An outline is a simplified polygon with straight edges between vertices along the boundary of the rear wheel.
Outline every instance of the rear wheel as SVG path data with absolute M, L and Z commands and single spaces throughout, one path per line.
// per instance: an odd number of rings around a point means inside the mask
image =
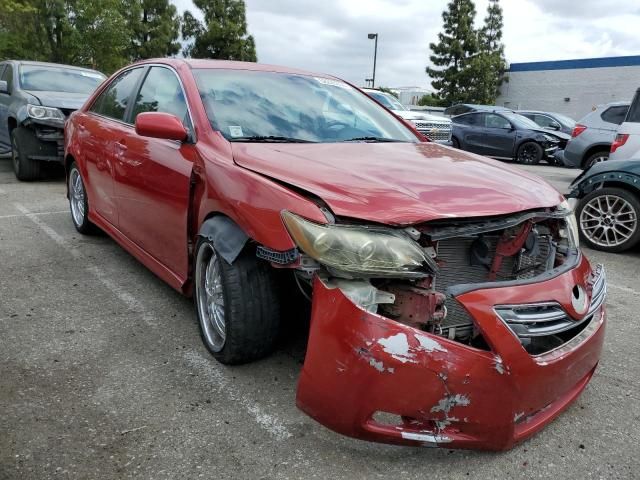
M 640 213 L 640 203 L 636 196 L 625 190 L 618 188 L 603 188 L 592 192 L 581 199 L 576 212 L 580 233 L 582 238 L 588 246 L 594 249 L 615 253 L 624 251 L 636 245 L 640 239 L 640 228 L 638 224 L 638 220 Z
M 194 298 L 202 339 L 206 347 L 217 360 L 225 364 L 237 364 L 249 362 L 260 358 L 273 351 L 279 331 L 280 319 L 279 299 L 277 292 L 277 284 L 269 264 L 259 259 L 248 250 L 243 251 L 232 264 L 227 263 L 216 251 L 213 245 L 208 239 L 200 238 L 196 249 L 194 274 Z
M 588 169 L 597 163 L 600 163 L 608 160 L 609 156 L 609 151 L 601 151 L 593 154 L 588 157 L 584 162 L 583 167 L 585 170 Z
M 535 142 L 524 142 L 518 149 L 516 157 L 517 162 L 523 164 L 529 164 L 531 165 L 538 164 L 542 158 L 543 154 L 543 150 L 541 146 Z
M 452 137 L 452 145 L 453 147 L 458 149 L 460 148 L 460 144 L 458 139 L 456 137 Z
M 23 181 L 31 181 L 39 179 L 41 175 L 41 162 L 34 160 L 28 158 L 27 154 L 28 142 L 37 141 L 28 129 L 18 126 L 11 131 L 12 155 L 12 162 L 14 173 L 17 179 Z

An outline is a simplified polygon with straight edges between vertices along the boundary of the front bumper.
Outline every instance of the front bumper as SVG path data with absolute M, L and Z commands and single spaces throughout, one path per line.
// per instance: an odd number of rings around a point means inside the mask
M 64 137 L 63 128 L 37 122 L 31 120 L 24 123 L 32 139 L 26 147 L 26 154 L 29 159 L 41 161 L 47 161 L 62 162 L 64 155 Z
M 545 281 L 524 285 L 480 289 L 459 295 L 457 299 L 473 317 L 478 328 L 490 347 L 490 351 L 481 350 L 409 327 L 379 315 L 367 312 L 350 301 L 339 288 L 328 288 L 319 278 L 315 279 L 310 337 L 304 367 L 298 384 L 297 405 L 313 418 L 335 431 L 348 436 L 373 441 L 405 445 L 496 450 L 504 450 L 534 434 L 557 416 L 578 396 L 588 383 L 598 363 L 604 339 L 605 309 L 600 306 L 584 330 L 563 346 L 542 355 L 533 356 L 526 352 L 519 341 L 493 309 L 497 305 L 556 301 L 571 313 L 572 288 L 586 283 L 592 272 L 588 262 L 583 256 L 578 266 L 563 274 Z

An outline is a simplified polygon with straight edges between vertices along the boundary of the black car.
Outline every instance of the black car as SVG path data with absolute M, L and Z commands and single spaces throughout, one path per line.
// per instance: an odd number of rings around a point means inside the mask
M 577 177 L 570 186 L 569 203 L 577 203 L 576 216 L 581 239 L 591 248 L 608 252 L 621 252 L 629 249 L 640 243 L 640 162 L 637 158 L 629 160 L 613 160 L 597 163 Z
M 87 98 L 106 77 L 101 73 L 94 70 L 56 64 L 26 61 L 0 61 L 0 154 L 12 153 L 12 163 L 16 177 L 21 180 L 33 180 L 39 177 L 43 161 L 62 161 L 63 153 L 63 129 L 66 118 L 75 110 L 81 107 Z
M 543 129 L 527 118 L 509 111 L 496 111 L 492 112 L 473 112 L 453 117 L 452 140 L 453 146 L 474 153 L 500 159 L 514 160 L 524 164 L 538 164 L 543 158 L 555 164 L 554 155 L 564 148 L 570 136 L 559 132 L 553 132 Z

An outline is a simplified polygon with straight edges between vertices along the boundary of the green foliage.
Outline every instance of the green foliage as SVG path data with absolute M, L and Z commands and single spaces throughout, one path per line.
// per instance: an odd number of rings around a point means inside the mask
M 200 22 L 191 12 L 185 11 L 182 21 L 182 35 L 184 39 L 192 42 L 183 51 L 184 55 L 188 57 L 221 59 L 247 61 L 257 61 L 254 38 L 247 33 L 245 5 L 243 0 L 194 0 L 195 6 L 201 10 L 204 16 L 204 22 Z
M 91 67 L 109 73 L 135 60 L 152 57 L 162 57 L 176 54 L 179 50 L 178 38 L 180 21 L 175 8 L 168 0 L 0 0 L 0 59 L 7 58 L 37 60 Z
M 451 0 L 443 16 L 443 32 L 439 34 L 439 42 L 429 44 L 432 51 L 430 59 L 434 67 L 427 67 L 427 72 L 433 80 L 431 85 L 437 90 L 437 97 L 447 104 L 468 103 L 493 104 L 499 92 L 500 85 L 504 80 L 506 65 L 502 40 L 503 18 L 499 0 L 490 0 L 484 24 L 479 30 L 474 29 L 473 22 L 476 12 L 473 0 Z
M 427 94 L 422 96 L 417 103 L 420 106 L 424 106 L 445 107 L 450 104 L 445 100 L 437 98 L 431 94 Z

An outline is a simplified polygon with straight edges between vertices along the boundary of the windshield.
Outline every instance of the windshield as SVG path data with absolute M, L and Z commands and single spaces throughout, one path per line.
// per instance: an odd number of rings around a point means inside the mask
M 356 140 L 418 142 L 417 138 L 400 121 L 358 90 L 339 80 L 295 74 L 242 70 L 194 69 L 194 75 L 210 121 L 214 129 L 218 130 L 230 141 L 274 140 L 283 141 L 330 142 Z
M 382 104 L 387 108 L 391 110 L 407 111 L 408 109 L 403 105 L 392 95 L 383 92 L 375 91 L 377 92 L 369 91 L 365 92 Z
M 513 125 L 517 128 L 528 129 L 540 129 L 541 127 L 533 121 L 528 118 L 523 116 L 519 114 L 511 113 L 500 112 L 504 117 L 510 120 Z
M 106 77 L 102 74 L 96 71 L 75 69 L 70 68 L 34 65 L 21 65 L 20 70 L 19 81 L 22 89 L 32 91 L 48 91 L 70 93 L 91 94 Z

